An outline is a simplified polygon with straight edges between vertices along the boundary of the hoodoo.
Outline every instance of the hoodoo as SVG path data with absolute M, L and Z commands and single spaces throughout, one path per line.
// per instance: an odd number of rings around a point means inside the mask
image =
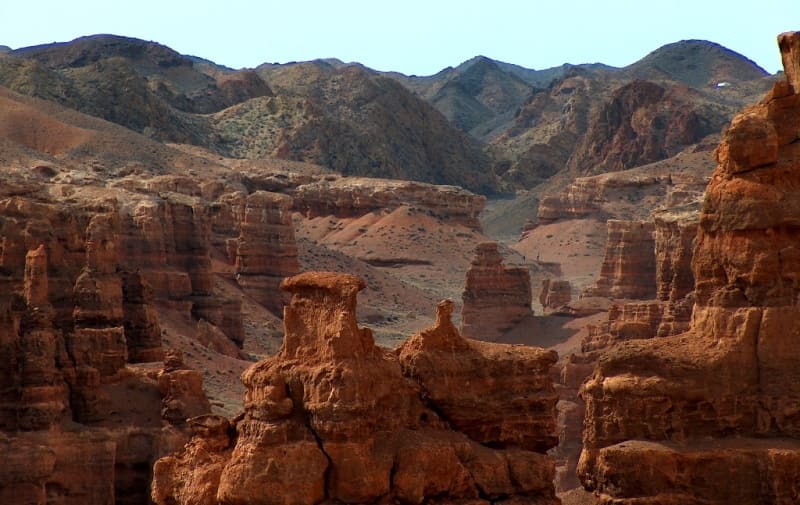
M 553 486 L 554 462 L 543 453 L 556 444 L 554 410 L 556 398 L 548 372 L 557 359 L 554 352 L 534 348 L 477 342 L 462 338 L 450 320 L 452 301 L 441 302 L 435 326 L 412 337 L 395 353 L 376 347 L 370 330 L 358 327 L 355 317 L 357 293 L 366 286 L 360 278 L 347 274 L 308 272 L 287 279 L 281 284 L 293 297 L 284 314 L 285 338 L 281 352 L 249 368 L 242 377 L 246 387 L 243 416 L 229 423 L 223 419 L 204 417 L 192 421 L 196 435 L 181 451 L 156 462 L 151 496 L 157 504 L 266 504 L 339 502 L 344 503 L 451 503 L 468 499 L 470 503 L 488 503 L 509 497 L 544 504 L 557 504 Z

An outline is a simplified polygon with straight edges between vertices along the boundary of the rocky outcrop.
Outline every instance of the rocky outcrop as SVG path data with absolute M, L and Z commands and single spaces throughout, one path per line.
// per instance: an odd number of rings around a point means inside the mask
M 109 198 L 54 203 L 14 197 L 0 200 L 0 229 L 5 240 L 0 243 L 0 285 L 0 358 L 7 364 L 0 373 L 0 443 L 3 454 L 12 464 L 0 472 L 0 501 L 6 503 L 121 504 L 144 504 L 153 461 L 160 452 L 184 441 L 177 416 L 161 415 L 162 401 L 155 368 L 150 365 L 136 365 L 132 362 L 160 360 L 163 353 L 159 324 L 146 284 L 128 257 L 128 221 L 119 201 Z M 191 395 L 202 406 L 190 413 L 208 412 L 200 374 L 196 372 Z M 175 396 L 175 387 L 163 400 L 169 403 Z
M 332 215 L 340 217 L 354 217 L 385 209 L 392 209 L 405 205 L 422 209 L 437 217 L 480 231 L 481 227 L 478 217 L 483 210 L 486 202 L 486 198 L 455 186 L 436 185 L 410 181 L 397 181 L 385 179 L 345 178 L 327 177 L 315 182 L 299 186 L 294 193 L 294 208 L 309 217 Z
M 673 162 L 665 162 L 644 167 L 586 177 L 578 177 L 558 194 L 543 197 L 539 204 L 537 218 L 539 224 L 547 224 L 564 220 L 589 218 L 598 219 L 645 220 L 650 218 L 651 212 L 662 206 L 672 209 L 700 201 L 707 182 L 706 171 L 709 175 L 713 166 L 710 154 L 701 152 L 685 154 L 672 158 Z M 683 164 L 693 165 L 693 171 L 674 171 Z
M 653 301 L 649 302 L 613 304 L 609 307 L 607 319 L 597 326 L 589 325 L 588 334 L 582 341 L 580 350 L 584 353 L 591 353 L 595 351 L 605 351 L 615 343 L 626 340 L 651 338 L 656 336 L 663 321 L 666 306 L 663 302 Z
M 454 428 L 466 434 L 472 439 L 487 445 L 517 446 L 541 453 L 556 445 L 553 411 L 557 399 L 550 380 L 545 374 L 557 359 L 556 353 L 536 348 L 488 343 L 462 337 L 450 320 L 454 303 L 446 299 L 437 305 L 437 318 L 435 326 L 411 337 L 397 350 L 404 374 L 420 384 L 430 405 Z M 476 368 L 482 371 L 480 380 L 473 376 Z
M 665 211 L 654 213 L 655 231 L 656 277 L 656 296 L 659 301 L 665 302 L 663 317 L 656 335 L 661 336 L 674 335 L 688 330 L 693 305 L 694 277 L 692 270 L 692 261 L 699 220 L 699 209 L 691 209 L 674 212 Z
M 211 409 L 210 403 L 206 397 L 203 388 L 203 376 L 198 370 L 192 370 L 185 366 L 180 350 L 169 350 L 166 354 L 162 371 L 158 375 L 157 379 L 162 404 L 161 417 L 174 425 L 181 425 L 191 418 L 209 413 Z
M 539 299 L 540 304 L 546 309 L 554 310 L 569 304 L 571 300 L 571 286 L 569 281 L 563 280 L 548 279 L 543 279 Z
M 525 267 L 508 267 L 504 265 L 496 242 L 484 242 L 477 246 L 474 257 L 467 272 L 465 286 L 462 296 L 461 328 L 462 334 L 467 337 L 493 342 L 524 319 L 533 315 L 531 307 L 532 296 L 529 270 Z
M 613 92 L 608 102 L 594 111 L 588 122 L 589 127 L 573 153 L 569 163 L 581 173 L 596 173 L 629 168 L 664 159 L 699 141 L 707 135 L 717 132 L 724 123 L 725 116 L 700 106 L 698 92 L 684 86 L 663 86 L 649 81 L 635 80 L 620 87 Z
M 192 421 L 197 433 L 181 452 L 156 462 L 152 498 L 157 504 L 220 503 L 376 503 L 385 501 L 447 503 L 459 501 L 486 503 L 502 499 L 526 500 L 544 504 L 557 504 L 552 485 L 553 464 L 542 452 L 556 443 L 552 432 L 555 397 L 546 372 L 556 359 L 553 352 L 463 340 L 449 319 L 452 303 L 441 304 L 436 326 L 411 338 L 396 354 L 376 347 L 369 329 L 359 328 L 355 320 L 356 293 L 366 286 L 360 278 L 344 274 L 308 272 L 285 280 L 283 286 L 294 295 L 285 310 L 285 339 L 280 353 L 253 366 L 242 376 L 246 386 L 245 413 L 230 426 L 224 419 L 208 418 Z M 476 365 L 483 368 L 483 380 L 473 376 Z
M 654 223 L 648 222 L 609 220 L 607 224 L 608 235 L 605 255 L 599 277 L 594 286 L 585 290 L 584 295 L 628 299 L 651 299 L 655 297 L 656 284 L 655 286 L 656 269 L 655 260 Z
M 236 245 L 235 269 L 237 282 L 243 290 L 263 306 L 277 314 L 281 312 L 285 301 L 279 288 L 279 284 L 284 278 L 297 274 L 299 270 L 296 244 L 290 210 L 292 199 L 284 195 L 258 191 L 247 196 L 243 217 L 240 222 L 240 232 Z
M 800 98 L 788 81 L 780 81 L 759 104 L 745 110 L 734 119 L 717 151 L 718 165 L 706 192 L 693 261 L 695 280 L 695 303 L 689 332 L 677 336 L 621 343 L 604 356 L 582 392 L 587 404 L 583 451 L 579 473 L 584 486 L 596 491 L 602 503 L 730 503 L 774 504 L 795 502 L 800 459 L 800 417 L 795 407 L 800 401 L 797 372 L 800 362 L 796 347 L 800 261 L 795 223 L 800 219 L 796 181 L 798 176 L 797 112 L 800 108 Z M 781 35 L 784 61 L 798 62 L 800 56 L 795 50 L 800 33 Z
M 154 301 L 184 312 L 193 319 L 203 319 L 217 326 L 231 340 L 240 346 L 244 339 L 240 301 L 224 298 L 214 292 L 211 257 L 213 216 L 211 207 L 198 200 L 188 198 L 184 195 L 162 192 L 163 198 L 141 198 L 124 211 L 125 231 L 122 237 L 122 257 L 126 265 L 135 265 L 143 282 L 151 288 Z M 183 189 L 190 193 L 200 192 L 198 185 L 171 178 L 164 178 L 157 184 L 173 189 Z

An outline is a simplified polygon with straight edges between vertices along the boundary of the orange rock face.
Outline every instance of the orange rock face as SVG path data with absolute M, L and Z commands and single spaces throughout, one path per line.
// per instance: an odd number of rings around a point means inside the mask
M 336 502 L 351 503 L 449 503 L 458 502 L 485 503 L 503 498 L 544 504 L 557 503 L 552 486 L 553 464 L 543 452 L 554 445 L 554 407 L 556 398 L 547 375 L 556 353 L 536 349 L 470 341 L 461 337 L 450 321 L 452 302 L 440 304 L 436 326 L 410 338 L 395 354 L 375 346 L 370 330 L 358 327 L 355 320 L 356 293 L 366 286 L 360 278 L 344 274 L 308 272 L 285 280 L 282 286 L 293 295 L 285 311 L 285 340 L 280 353 L 251 367 L 242 377 L 246 386 L 245 411 L 228 432 L 225 421 L 205 421 L 204 427 L 181 452 L 156 462 L 152 496 L 157 504 L 308 503 Z
M 654 227 L 653 222 L 609 220 L 607 224 L 608 234 L 605 256 L 598 279 L 593 287 L 586 290 L 584 295 L 614 298 L 645 299 L 654 299 L 656 270 L 655 259 Z
M 533 315 L 531 304 L 532 300 L 529 269 L 522 267 L 508 267 L 504 265 L 496 243 L 486 242 L 478 245 L 470 267 L 467 272 L 465 286 L 462 296 L 463 301 L 461 330 L 464 336 L 481 340 L 494 341 L 525 318 Z
M 279 285 L 283 278 L 297 274 L 299 270 L 293 224 L 289 210 L 292 204 L 292 199 L 284 195 L 259 191 L 247 196 L 237 244 L 235 264 L 238 284 L 251 296 L 262 305 L 278 314 L 286 301 L 281 295 Z
M 134 366 L 132 362 L 161 360 L 163 355 L 158 320 L 153 309 L 151 294 L 138 272 L 128 269 L 127 224 L 116 201 L 109 199 L 80 204 L 36 202 L 29 198 L 0 198 L 0 222 L 2 275 L 0 297 L 0 360 L 7 364 L 0 369 L 0 443 L 3 456 L 10 462 L 0 472 L 0 503 L 13 503 L 81 505 L 86 504 L 141 504 L 147 499 L 143 491 L 151 475 L 150 467 L 158 452 L 182 440 L 179 416 L 161 416 L 162 401 L 169 402 L 176 394 L 160 395 L 155 368 Z M 183 388 L 183 404 L 200 405 L 192 413 L 209 411 L 199 374 L 195 372 L 194 388 Z
M 707 189 L 693 260 L 696 298 L 689 332 L 661 339 L 624 342 L 605 355 L 582 391 L 587 405 L 583 451 L 579 473 L 585 487 L 595 490 L 602 503 L 707 503 L 785 504 L 797 502 L 797 477 L 800 473 L 800 415 L 795 407 L 800 401 L 800 355 L 797 351 L 800 256 L 796 224 L 800 219 L 797 190 L 800 174 L 797 120 L 800 102 L 791 82 L 783 81 L 757 105 L 743 111 L 733 121 L 718 150 L 718 166 Z M 784 59 L 796 67 L 799 56 L 795 50 L 800 33 L 780 36 Z

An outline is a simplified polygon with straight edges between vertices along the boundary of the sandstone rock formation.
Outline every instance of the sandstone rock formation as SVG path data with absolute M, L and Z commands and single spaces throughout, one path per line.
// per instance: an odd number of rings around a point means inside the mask
M 0 473 L 0 500 L 4 503 L 143 504 L 155 456 L 185 439 L 178 425 L 185 421 L 175 416 L 161 416 L 162 401 L 170 402 L 170 394 L 162 398 L 153 364 L 137 365 L 133 362 L 161 360 L 163 353 L 159 324 L 147 286 L 136 270 L 123 270 L 123 265 L 130 267 L 127 244 L 129 227 L 119 202 L 113 199 L 51 203 L 43 199 L 13 197 L 0 199 L 0 257 L 3 289 L 0 295 L 0 358 L 7 364 L 0 373 L 0 444 L 9 463 Z M 182 402 L 200 406 L 193 413 L 209 411 L 199 373 L 193 389 L 185 388 Z M 23 463 L 33 457 L 35 464 Z
M 203 390 L 203 378 L 201 373 L 187 368 L 184 363 L 181 353 L 175 350 L 168 350 L 165 356 L 163 369 L 158 375 L 158 386 L 162 401 L 161 417 L 175 425 L 181 425 L 191 418 L 209 413 L 211 408 Z
M 569 304 L 571 300 L 571 286 L 568 280 L 557 280 L 548 278 L 542 281 L 542 285 L 539 297 L 540 304 L 546 309 L 557 309 Z
M 718 166 L 709 185 L 702 211 L 693 262 L 695 278 L 695 303 L 689 332 L 674 337 L 624 342 L 603 357 L 591 379 L 583 386 L 587 407 L 583 451 L 579 473 L 584 485 L 598 493 L 601 503 L 704 503 L 789 504 L 797 501 L 797 476 L 800 471 L 800 418 L 795 406 L 800 400 L 797 373 L 800 363 L 794 340 L 797 334 L 798 261 L 796 223 L 800 216 L 797 206 L 798 148 L 797 114 L 800 98 L 789 81 L 780 81 L 759 104 L 745 110 L 734 119 L 717 151 Z M 796 49 L 800 33 L 781 35 L 783 58 L 795 66 L 800 57 Z
M 657 286 L 656 297 L 659 301 L 665 302 L 664 311 L 657 335 L 664 336 L 678 334 L 688 329 L 693 304 L 694 278 L 691 266 L 699 221 L 699 209 L 690 208 L 672 212 L 666 211 L 654 213 L 655 231 L 656 281 Z
M 343 217 L 354 217 L 385 209 L 391 209 L 404 205 L 421 208 L 440 218 L 445 218 L 449 222 L 461 224 L 479 231 L 481 227 L 478 217 L 485 207 L 486 198 L 455 186 L 434 185 L 411 181 L 397 181 L 385 179 L 370 179 L 354 177 L 344 178 L 327 177 L 321 180 L 299 186 L 293 194 L 294 208 L 309 217 L 332 215 Z
M 435 326 L 409 339 L 395 354 L 375 347 L 370 330 L 358 327 L 355 318 L 356 293 L 366 286 L 358 277 L 342 274 L 308 272 L 285 280 L 283 286 L 294 295 L 285 310 L 286 337 L 280 353 L 251 367 L 242 377 L 247 389 L 244 414 L 230 425 L 225 419 L 205 417 L 191 421 L 196 434 L 180 453 L 160 459 L 155 465 L 152 498 L 158 504 L 308 503 L 336 502 L 349 503 L 450 503 L 457 502 L 486 503 L 503 500 L 521 503 L 557 504 L 552 485 L 553 464 L 543 452 L 554 445 L 553 410 L 556 398 L 547 375 L 556 353 L 530 348 L 473 342 L 460 336 L 450 320 L 452 301 L 440 304 Z M 482 370 L 480 379 L 474 375 L 476 368 Z
M 655 259 L 654 226 L 652 222 L 609 220 L 607 224 L 608 234 L 605 257 L 601 269 L 599 277 L 594 286 L 583 292 L 587 296 L 597 296 L 613 298 L 642 299 L 650 299 L 655 297 L 655 278 L 656 270 Z
M 280 194 L 258 191 L 247 196 L 243 216 L 240 222 L 240 234 L 237 240 L 235 265 L 237 283 L 251 296 L 262 305 L 278 315 L 282 309 L 285 301 L 280 293 L 279 285 L 283 278 L 297 274 L 299 270 L 293 224 L 289 210 L 292 204 L 292 198 Z
M 463 305 L 461 315 L 461 332 L 466 337 L 489 341 L 494 341 L 525 318 L 533 315 L 531 304 L 532 299 L 529 270 L 525 267 L 508 267 L 504 265 L 496 242 L 485 242 L 478 245 L 466 277 L 465 287 L 462 295 Z

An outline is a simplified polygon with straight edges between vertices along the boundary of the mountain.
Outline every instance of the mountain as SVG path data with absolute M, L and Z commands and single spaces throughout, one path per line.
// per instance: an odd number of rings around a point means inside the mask
M 619 69 L 600 64 L 570 65 L 536 70 L 479 56 L 426 77 L 377 72 L 359 64 L 330 59 L 286 64 L 264 64 L 253 70 L 233 70 L 195 56 L 186 56 L 158 43 L 111 35 L 95 35 L 68 42 L 16 49 L 0 57 L 0 84 L 23 94 L 44 98 L 124 126 L 158 140 L 201 146 L 220 155 L 251 159 L 274 157 L 319 164 L 347 175 L 380 176 L 462 186 L 485 194 L 515 189 L 531 189 L 555 177 L 561 187 L 577 176 L 630 168 L 669 157 L 720 130 L 736 110 L 753 101 L 770 85 L 771 78 L 751 61 L 719 45 L 704 41 L 683 41 L 661 47 L 630 66 Z
M 72 108 L 116 123 L 159 140 L 202 146 L 224 156 L 251 158 L 271 156 L 323 164 L 345 174 L 379 176 L 459 185 L 488 194 L 496 190 L 490 159 L 476 140 L 457 130 L 432 106 L 391 80 L 363 67 L 329 59 L 312 64 L 264 66 L 256 70 L 231 70 L 200 58 L 184 56 L 158 43 L 111 35 L 95 35 L 68 42 L 18 49 L 0 59 L 0 84 L 23 94 L 55 101 Z
M 773 78 L 745 58 L 716 44 L 699 41 L 686 41 L 662 47 L 630 66 L 622 69 L 604 68 L 598 72 L 574 66 L 543 90 L 535 90 L 514 116 L 501 135 L 491 140 L 490 148 L 498 160 L 495 171 L 505 181 L 513 185 L 531 188 L 557 175 L 564 181 L 579 176 L 630 168 L 667 158 L 702 141 L 708 135 L 719 132 L 738 109 L 757 100 L 772 84 Z
M 716 85 L 723 82 L 732 83 L 759 79 L 769 75 L 764 69 L 742 55 L 715 43 L 703 40 L 684 40 L 663 46 L 650 53 L 640 60 L 620 70 L 620 74 L 630 79 L 669 80 L 683 83 L 688 86 L 697 88 Z
M 458 128 L 483 141 L 490 141 L 504 131 L 511 123 L 518 110 L 536 90 L 546 88 L 553 82 L 576 68 L 592 73 L 601 72 L 611 68 L 601 64 L 585 65 L 565 65 L 543 70 L 535 70 L 481 56 L 477 56 L 454 67 L 448 67 L 431 76 L 421 77 L 390 73 L 386 74 L 429 101 Z
M 481 193 L 492 192 L 495 188 L 490 159 L 478 141 L 453 127 L 441 113 L 395 81 L 356 64 L 335 68 L 323 61 L 285 66 L 271 71 L 260 69 L 277 92 L 276 97 L 251 100 L 216 114 L 209 119 L 228 153 L 238 157 L 259 157 L 267 155 L 324 165 L 344 174 L 388 177 L 462 186 Z

